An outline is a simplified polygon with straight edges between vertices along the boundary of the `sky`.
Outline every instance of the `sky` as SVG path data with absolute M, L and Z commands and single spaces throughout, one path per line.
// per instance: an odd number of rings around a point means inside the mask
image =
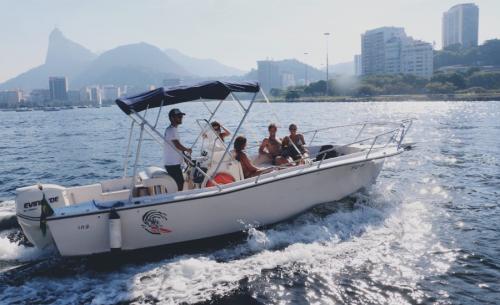
M 146 41 L 163 49 L 173 48 L 193 57 L 215 59 L 227 65 L 246 70 L 256 67 L 256 60 L 295 58 L 318 68 L 325 67 L 326 49 L 328 43 L 330 64 L 351 61 L 354 55 L 360 53 L 360 36 L 367 30 L 382 26 L 403 26 L 409 36 L 436 44 L 436 48 L 441 49 L 441 14 L 453 5 L 464 2 L 448 0 L 227 0 L 42 0 L 0 0 L 0 83 L 44 62 L 50 33 L 57 26 L 65 36 L 95 52 L 100 53 L 121 45 Z M 480 10 L 479 41 L 500 37 L 500 0 L 476 0 Z M 332 33 L 327 40 L 326 32 Z

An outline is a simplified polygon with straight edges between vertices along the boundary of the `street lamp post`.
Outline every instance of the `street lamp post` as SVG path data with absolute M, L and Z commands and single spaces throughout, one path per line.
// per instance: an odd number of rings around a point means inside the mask
M 328 95 L 329 91 L 329 66 L 328 49 L 328 37 L 330 34 L 329 32 L 325 32 L 324 34 L 326 38 L 326 90 L 325 95 Z
M 304 61 L 305 71 L 305 86 L 309 85 L 308 84 L 308 67 L 306 61 L 307 55 L 309 54 L 308 52 L 304 52 L 305 57 Z

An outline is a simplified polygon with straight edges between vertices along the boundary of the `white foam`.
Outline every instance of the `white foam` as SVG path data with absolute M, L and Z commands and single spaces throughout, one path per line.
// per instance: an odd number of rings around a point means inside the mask
M 33 247 L 28 247 L 14 243 L 11 243 L 9 239 L 5 236 L 0 236 L 0 260 L 7 261 L 14 261 L 25 262 L 39 259 L 51 253 L 51 250 L 44 251 Z M 9 232 L 4 232 L 4 234 Z
M 368 195 L 358 194 L 354 210 L 346 210 L 325 215 L 308 213 L 289 223 L 280 224 L 267 231 L 249 227 L 247 242 L 233 247 L 202 255 L 187 255 L 145 265 L 124 267 L 121 271 L 100 275 L 83 273 L 73 278 L 58 278 L 41 281 L 29 281 L 20 287 L 12 287 L 6 300 L 13 300 L 16 295 L 29 294 L 33 289 L 53 294 L 71 303 L 78 303 L 82 294 L 94 304 L 114 304 L 118 302 L 135 300 L 140 303 L 152 298 L 162 304 L 192 303 L 209 300 L 216 296 L 223 296 L 238 288 L 241 280 L 246 279 L 249 283 L 258 282 L 265 270 L 280 268 L 291 269 L 298 265 L 322 280 L 329 291 L 306 291 L 304 297 L 309 303 L 322 302 L 322 296 L 342 289 L 338 282 L 352 269 L 360 270 L 366 265 L 370 265 L 369 276 L 389 284 L 417 289 L 417 283 L 427 275 L 445 273 L 454 259 L 454 253 L 441 245 L 433 232 L 432 219 L 436 214 L 424 202 L 410 198 L 401 199 L 384 185 Z M 270 303 L 289 303 L 294 301 L 285 295 L 286 288 L 278 284 L 260 286 L 261 292 L 271 299 Z M 397 301 L 399 296 L 395 295 L 379 301 Z M 411 194 L 421 197 L 416 184 Z M 367 289 L 374 299 L 382 297 Z M 18 255 L 14 248 L 12 256 Z
M 0 223 L 3 219 L 13 217 L 15 216 L 15 201 L 13 200 L 8 200 L 6 201 L 0 202 Z

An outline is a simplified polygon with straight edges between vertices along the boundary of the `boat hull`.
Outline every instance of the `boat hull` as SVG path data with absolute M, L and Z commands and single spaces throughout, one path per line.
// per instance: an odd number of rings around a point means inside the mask
M 248 183 L 237 188 L 216 192 L 197 198 L 175 200 L 171 202 L 138 205 L 116 210 L 121 220 L 120 240 L 121 250 L 131 250 L 177 243 L 228 234 L 244 230 L 251 226 L 261 226 L 276 223 L 301 213 L 318 204 L 339 200 L 357 191 L 374 183 L 384 163 L 384 157 L 356 163 L 316 169 L 281 178 Z M 110 251 L 111 238 L 117 234 L 110 234 L 109 210 L 95 213 L 49 219 L 48 225 L 60 254 L 64 256 L 75 256 L 101 253 Z

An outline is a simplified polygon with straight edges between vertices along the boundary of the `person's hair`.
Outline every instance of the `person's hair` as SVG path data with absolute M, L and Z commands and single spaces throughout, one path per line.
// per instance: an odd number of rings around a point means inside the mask
M 240 158 L 242 151 L 244 148 L 247 141 L 246 137 L 242 136 L 239 136 L 235 139 L 234 144 L 234 149 L 236 153 L 236 160 L 240 162 Z
M 275 123 L 271 123 L 270 125 L 269 123 L 268 130 L 269 132 L 272 128 L 276 128 L 277 130 L 277 125 Z
M 293 123 L 289 125 L 289 130 L 293 129 L 291 128 L 297 129 L 297 125 Z
M 216 121 L 212 121 L 211 124 L 211 126 L 215 129 L 216 126 L 221 127 L 220 123 Z

